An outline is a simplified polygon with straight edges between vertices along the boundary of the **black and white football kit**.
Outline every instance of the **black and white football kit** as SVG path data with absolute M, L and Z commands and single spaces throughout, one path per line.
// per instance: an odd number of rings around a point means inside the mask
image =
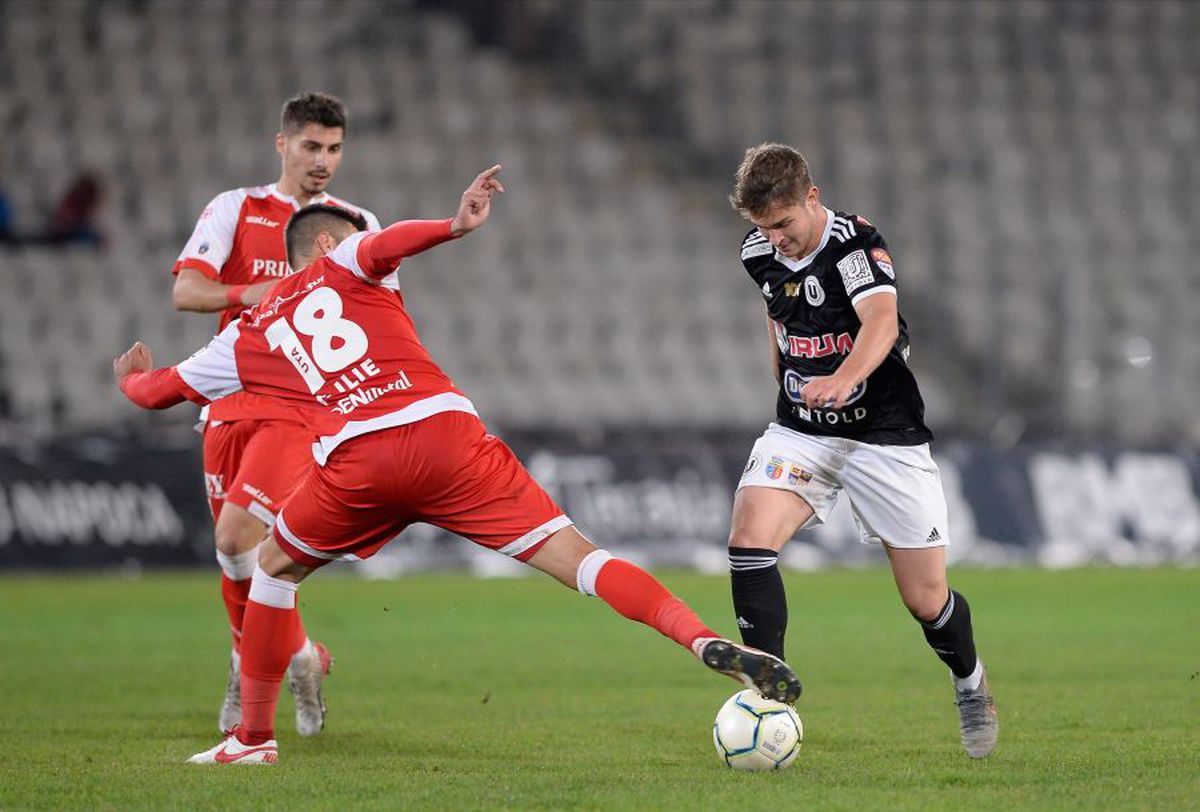
M 814 509 L 807 525 L 825 521 L 844 488 L 863 541 L 911 551 L 948 544 L 947 508 L 938 469 L 928 450 L 931 434 L 923 420 L 924 405 L 907 361 L 909 346 L 907 325 L 900 317 L 898 338 L 884 359 L 837 409 L 806 407 L 799 392 L 811 378 L 834 374 L 854 345 L 862 326 L 854 307 L 870 296 L 897 296 L 897 268 L 882 237 L 868 221 L 854 215 L 825 209 L 826 225 L 816 251 L 796 261 L 779 253 L 757 229 L 748 234 L 741 247 L 741 261 L 764 297 L 779 351 L 780 381 L 776 420 L 755 444 L 738 487 L 778 488 L 797 494 Z M 998 730 L 995 705 L 975 648 L 969 605 L 961 593 L 950 591 L 936 614 L 922 603 L 920 612 L 905 598 L 931 649 L 951 669 L 960 719 L 960 739 L 969 756 L 986 757 L 995 746 Z M 774 539 L 735 527 L 730 539 L 729 556 L 733 606 L 744 643 L 783 658 L 788 618 L 786 595 Z M 934 566 L 935 557 L 920 556 L 926 567 Z
M 826 209 L 827 222 L 817 250 L 798 261 L 782 255 L 756 228 L 744 238 L 740 259 L 765 300 L 779 351 L 781 377 L 777 402 L 777 419 L 755 445 L 739 487 L 760 486 L 793 490 L 814 508 L 814 523 L 825 521 L 842 488 L 846 490 L 865 541 L 900 547 L 929 547 L 947 544 L 946 507 L 938 472 L 928 450 L 932 435 L 924 422 L 924 406 L 914 377 L 907 364 L 909 337 L 906 323 L 899 319 L 899 336 L 886 357 L 839 409 L 806 407 L 799 392 L 812 377 L 832 375 L 852 349 L 861 325 L 854 305 L 873 295 L 897 295 L 897 268 L 881 235 L 868 221 L 855 215 Z

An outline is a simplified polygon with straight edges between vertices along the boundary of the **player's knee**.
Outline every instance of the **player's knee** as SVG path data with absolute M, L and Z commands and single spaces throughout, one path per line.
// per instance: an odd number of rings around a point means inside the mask
M 932 586 L 916 590 L 908 591 L 902 594 L 903 603 L 917 621 L 930 622 L 937 618 L 945 605 L 949 592 L 943 587 Z
M 728 546 L 738 548 L 769 548 L 772 546 L 770 538 L 765 537 L 761 534 L 742 527 L 736 527 L 731 529 L 728 541 Z
M 297 562 L 288 555 L 273 538 L 270 537 L 258 547 L 258 567 L 271 577 L 282 578 L 299 582 L 312 572 L 311 568 Z
M 266 532 L 263 523 L 246 514 L 248 518 L 244 520 L 227 517 L 228 507 L 217 521 L 215 532 L 215 538 L 217 551 L 230 556 L 248 552 L 258 546 L 263 540 Z

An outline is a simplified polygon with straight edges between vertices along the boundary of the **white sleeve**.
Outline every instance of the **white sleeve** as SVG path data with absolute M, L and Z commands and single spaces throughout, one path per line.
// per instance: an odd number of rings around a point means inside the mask
M 358 278 L 368 284 L 375 285 L 379 284 L 378 280 L 371 277 L 361 268 L 357 255 L 359 244 L 372 232 L 357 232 L 345 238 L 333 251 L 326 255 L 330 261 L 349 270 Z
M 185 267 L 196 268 L 212 279 L 217 279 L 230 254 L 237 226 L 237 220 L 246 196 L 241 189 L 224 192 L 214 198 L 202 212 L 192 234 L 175 264 L 174 273 Z
M 235 353 L 235 344 L 239 336 L 239 321 L 234 320 L 206 346 L 176 366 L 177 372 L 188 386 L 209 400 L 213 401 L 243 389 L 243 385 L 238 374 Z

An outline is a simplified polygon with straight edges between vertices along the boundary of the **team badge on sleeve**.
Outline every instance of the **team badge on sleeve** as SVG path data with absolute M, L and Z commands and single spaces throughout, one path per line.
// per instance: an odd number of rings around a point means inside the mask
M 837 267 L 842 277 L 847 294 L 851 294 L 856 290 L 875 281 L 865 253 L 862 249 L 858 249 L 848 255 L 837 263 Z
M 895 280 L 895 274 L 891 256 L 885 249 L 879 248 L 874 248 L 871 252 L 871 257 L 879 268 L 891 279 Z
M 784 474 L 787 463 L 781 458 L 777 456 L 772 456 L 769 461 L 765 469 L 765 473 L 771 480 L 777 480 Z

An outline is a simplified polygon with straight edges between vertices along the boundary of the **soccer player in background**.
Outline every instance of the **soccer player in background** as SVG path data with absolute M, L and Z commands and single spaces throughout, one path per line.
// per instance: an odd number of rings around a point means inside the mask
M 883 544 L 903 603 L 918 622 L 930 646 L 952 671 L 963 748 L 974 759 L 989 755 L 997 741 L 998 719 L 982 662 L 977 658 L 968 601 L 946 583 L 945 549 L 950 537 L 940 475 L 928 449 L 932 435 L 923 422 L 924 405 L 908 364 L 908 329 L 897 308 L 897 268 L 881 235 L 865 218 L 824 208 L 804 157 L 789 145 L 763 144 L 746 151 L 729 201 L 754 227 L 742 242 L 741 261 L 766 300 L 773 366 L 778 383 L 777 417 L 754 446 L 735 495 L 729 545 L 733 604 L 744 643 L 782 657 L 788 616 L 784 587 L 777 565 L 778 553 L 798 529 L 824 522 L 844 489 L 865 542 Z
M 346 129 L 346 111 L 338 99 L 322 93 L 306 93 L 284 103 L 275 145 L 281 159 L 281 174 L 276 184 L 223 191 L 207 205 L 172 271 L 176 276 L 173 295 L 177 310 L 219 313 L 219 332 L 260 300 L 267 289 L 291 273 L 283 232 L 292 213 L 311 203 L 328 203 L 363 216 L 370 230 L 379 230 L 378 220 L 370 213 L 325 192 L 341 161 Z M 233 729 L 240 719 L 239 651 L 244 614 L 255 563 L 255 548 L 262 542 L 282 505 L 299 484 L 310 462 L 311 433 L 287 405 L 245 391 L 221 400 L 202 412 L 204 481 L 215 526 L 216 555 L 221 571 L 221 590 L 233 637 L 228 683 L 218 722 L 221 731 Z M 296 728 L 303 735 L 315 735 L 323 728 L 325 708 L 319 687 L 331 661 L 326 647 L 311 641 L 298 623 L 288 674 L 296 705 Z
M 114 362 L 114 372 L 125 395 L 143 408 L 166 408 L 186 399 L 207 403 L 241 390 L 264 393 L 304 414 L 318 439 L 312 448 L 315 461 L 302 485 L 278 516 L 270 539 L 260 547 L 243 628 L 241 672 L 243 712 L 240 725 L 216 746 L 189 759 L 193 763 L 274 763 L 278 756 L 273 720 L 280 683 L 291 653 L 284 642 L 295 637 L 297 586 L 310 572 L 346 554 L 369 557 L 413 522 L 429 522 L 533 566 L 586 595 L 599 597 L 624 616 L 651 626 L 692 652 L 707 665 L 775 699 L 792 703 L 801 691 L 794 673 L 782 660 L 719 637 L 651 575 L 589 543 L 498 437 L 488 434 L 470 402 L 428 355 L 398 293 L 397 268 L 401 260 L 477 229 L 489 216 L 492 195 L 503 191 L 496 166 L 480 174 L 464 192 L 456 215 L 448 220 L 399 222 L 378 233 L 364 233 L 350 212 L 327 206 L 311 206 L 293 216 L 286 234 L 292 264 L 311 266 L 278 284 L 260 304 L 224 329 L 207 347 L 177 366 L 152 371 L 152 356 L 140 342 Z

